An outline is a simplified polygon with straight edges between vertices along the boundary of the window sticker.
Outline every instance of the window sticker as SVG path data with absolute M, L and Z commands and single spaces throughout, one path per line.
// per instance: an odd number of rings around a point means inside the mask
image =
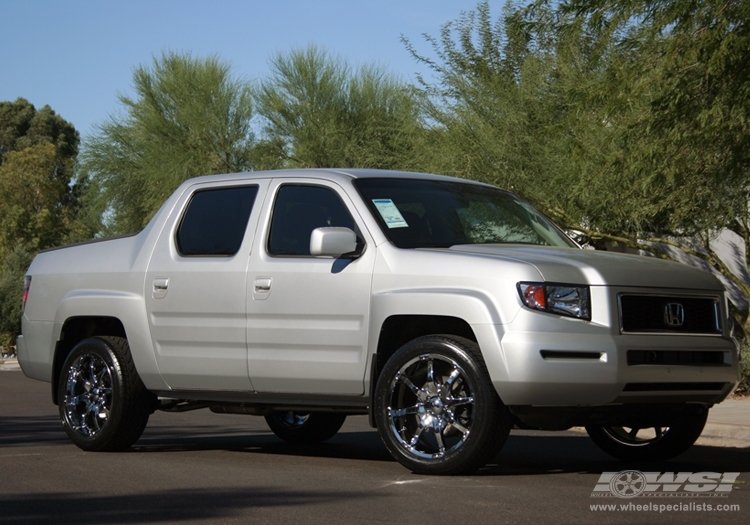
M 409 226 L 399 210 L 391 199 L 373 199 L 374 204 L 389 229 L 407 227 Z

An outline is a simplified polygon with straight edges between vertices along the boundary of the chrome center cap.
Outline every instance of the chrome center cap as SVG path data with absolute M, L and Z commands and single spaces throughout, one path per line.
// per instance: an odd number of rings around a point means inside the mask
M 435 414 L 440 414 L 444 407 L 444 402 L 438 397 L 433 397 L 427 402 L 431 407 L 431 411 Z

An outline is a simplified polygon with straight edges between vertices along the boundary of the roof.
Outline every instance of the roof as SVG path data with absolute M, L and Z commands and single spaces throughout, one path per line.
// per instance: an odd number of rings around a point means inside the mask
M 487 185 L 476 181 L 441 175 L 406 171 L 360 168 L 308 168 L 306 169 L 287 169 L 214 175 L 209 175 L 190 179 L 186 182 L 190 184 L 208 182 L 243 180 L 262 178 L 296 177 L 303 178 L 322 178 L 330 180 L 380 178 L 401 178 L 458 182 Z

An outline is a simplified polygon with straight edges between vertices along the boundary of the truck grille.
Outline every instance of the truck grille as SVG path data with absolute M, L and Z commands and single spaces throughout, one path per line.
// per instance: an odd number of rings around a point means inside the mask
M 623 333 L 653 332 L 715 335 L 721 333 L 721 324 L 719 320 L 719 306 L 717 297 L 696 297 L 622 294 L 618 296 L 620 309 L 621 329 Z

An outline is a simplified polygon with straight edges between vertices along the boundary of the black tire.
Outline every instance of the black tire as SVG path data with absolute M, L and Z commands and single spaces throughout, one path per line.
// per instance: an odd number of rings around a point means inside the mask
M 346 419 L 346 414 L 327 412 L 313 412 L 309 413 L 289 411 L 278 411 L 265 417 L 267 424 L 276 436 L 285 441 L 298 444 L 305 443 L 316 443 L 325 441 L 331 438 L 339 431 Z
M 65 432 L 74 444 L 85 451 L 122 451 L 134 444 L 142 434 L 155 403 L 155 396 L 147 391 L 136 371 L 126 339 L 116 337 L 93 337 L 80 341 L 67 357 L 62 368 L 58 388 L 59 411 Z
M 414 472 L 424 474 L 460 474 L 472 472 L 488 463 L 498 454 L 506 440 L 512 425 L 507 410 L 499 398 L 492 384 L 478 346 L 473 341 L 451 336 L 425 336 L 414 340 L 401 347 L 387 362 L 377 382 L 374 407 L 378 430 L 385 445 L 397 461 Z
M 685 419 L 668 427 L 638 428 L 615 426 L 587 426 L 586 430 L 590 437 L 598 447 L 606 453 L 615 458 L 628 461 L 650 461 L 669 460 L 687 451 L 695 442 L 701 434 L 705 425 L 708 411 L 704 412 L 689 419 Z

